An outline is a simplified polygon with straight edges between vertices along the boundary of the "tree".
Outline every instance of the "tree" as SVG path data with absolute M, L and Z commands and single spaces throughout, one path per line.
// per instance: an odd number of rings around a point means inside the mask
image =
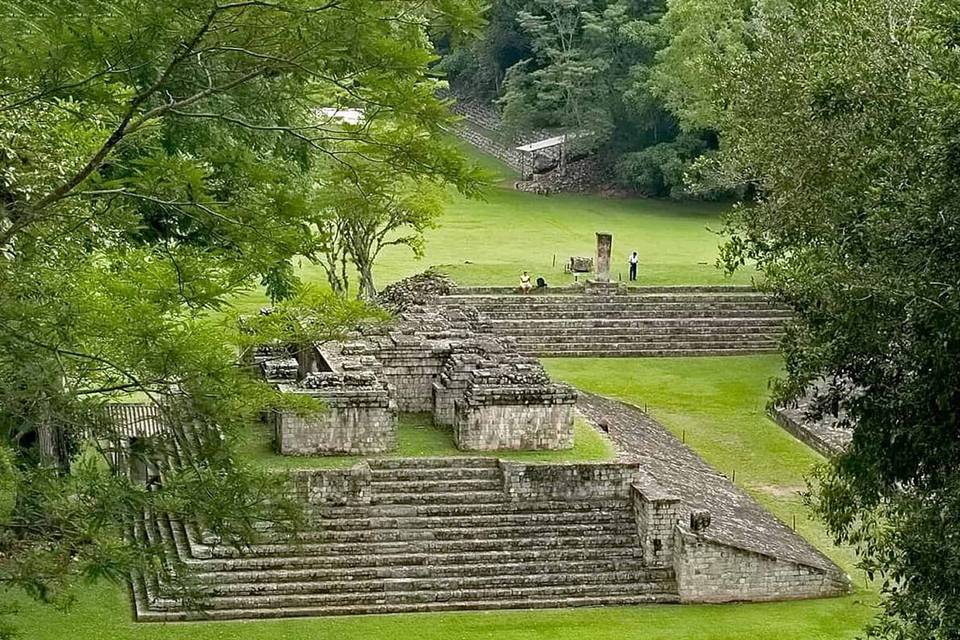
M 623 186 L 654 196 L 688 197 L 681 178 L 695 157 L 715 146 L 715 135 L 692 130 L 681 139 L 676 119 L 652 89 L 651 77 L 657 52 L 669 46 L 669 32 L 660 24 L 666 10 L 666 0 L 498 0 L 491 9 L 494 19 L 481 42 L 456 46 L 445 54 L 444 66 L 459 89 L 482 99 L 489 99 L 492 93 L 502 107 L 504 133 L 511 138 L 522 137 L 538 129 L 560 128 L 579 133 L 572 155 L 596 151 L 602 161 L 615 168 L 614 175 Z M 489 76 L 492 68 L 506 76 L 501 86 L 492 91 Z M 515 57 L 495 57 L 499 44 L 518 41 L 524 44 L 502 49 Z M 508 58 L 511 66 L 500 66 Z
M 668 44 L 658 52 L 649 80 L 650 90 L 665 103 L 667 108 L 674 114 L 685 131 L 692 132 L 715 129 L 718 125 L 720 105 L 723 97 L 717 94 L 719 88 L 715 81 L 714 69 L 733 62 L 746 51 L 746 39 L 751 23 L 751 13 L 770 0 L 669 0 L 661 25 L 667 37 Z
M 477 25 L 477 4 L 439 0 L 412 5 L 398 0 L 277 0 L 134 2 L 0 0 L 0 30 L 18 36 L 0 40 L 0 393 L 0 499 L 0 587 L 23 588 L 40 599 L 54 599 L 79 578 L 120 577 L 141 563 L 160 562 L 162 550 L 136 544 L 121 533 L 146 511 L 162 510 L 187 519 L 196 518 L 228 544 L 242 544 L 255 535 L 258 520 L 294 525 L 290 505 L 277 497 L 277 481 L 240 463 L 231 452 L 238 433 L 262 408 L 293 403 L 257 383 L 236 363 L 237 345 L 248 339 L 214 322 L 210 314 L 227 310 L 230 299 L 262 281 L 278 302 L 300 291 L 290 264 L 294 256 L 313 256 L 323 249 L 324 212 L 312 206 L 317 175 L 373 149 L 382 172 L 417 176 L 473 193 L 477 175 L 440 133 L 448 117 L 427 69 L 434 59 L 425 32 L 432 23 L 457 33 Z M 103 405 L 133 395 L 152 404 L 168 424 L 173 444 L 158 442 L 135 454 L 180 463 L 166 467 L 161 489 L 149 492 L 112 467 L 118 433 Z M 317 302 L 315 340 L 337 336 L 367 316 L 363 309 L 333 298 Z M 337 108 L 362 109 L 365 121 L 352 125 L 337 118 Z
M 436 226 L 436 221 L 443 209 L 444 191 L 441 185 L 409 175 L 389 175 L 374 163 L 363 163 L 337 169 L 332 175 L 330 185 L 323 197 L 336 230 L 341 256 L 349 257 L 359 276 L 359 295 L 366 300 L 376 300 L 377 292 L 373 276 L 373 266 L 383 250 L 390 246 L 407 246 L 417 258 L 423 256 L 425 231 Z M 355 183 L 346 179 L 344 171 L 359 178 Z
M 765 285 L 794 309 L 794 320 L 784 343 L 788 377 L 777 389 L 780 400 L 796 396 L 815 378 L 835 379 L 825 404 L 845 413 L 854 436 L 849 449 L 818 471 L 810 500 L 839 541 L 854 545 L 868 574 L 882 579 L 883 611 L 868 632 L 875 637 L 902 639 L 960 638 L 960 412 L 960 202 L 958 189 L 960 134 L 960 61 L 956 49 L 960 10 L 956 4 L 925 0 L 809 0 L 765 15 L 751 28 L 744 50 L 721 65 L 715 57 L 692 76 L 716 78 L 712 108 L 721 138 L 721 153 L 712 175 L 720 184 L 756 184 L 757 202 L 739 207 L 729 221 L 732 237 L 723 254 L 730 268 L 755 259 L 765 274 Z

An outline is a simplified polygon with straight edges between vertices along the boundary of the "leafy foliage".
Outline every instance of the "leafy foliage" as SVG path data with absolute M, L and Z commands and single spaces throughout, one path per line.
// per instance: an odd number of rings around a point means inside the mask
M 729 221 L 732 238 L 724 253 L 729 268 L 756 259 L 765 273 L 768 286 L 795 310 L 796 320 L 785 342 L 788 378 L 778 389 L 780 398 L 790 398 L 821 375 L 835 381 L 826 403 L 844 411 L 854 431 L 851 448 L 821 469 L 811 500 L 838 539 L 856 546 L 865 570 L 883 580 L 883 613 L 869 631 L 875 637 L 902 639 L 946 639 L 960 636 L 960 544 L 957 537 L 960 509 L 960 238 L 960 202 L 957 198 L 960 64 L 957 41 L 960 10 L 952 3 L 879 0 L 809 1 L 755 15 L 739 52 L 731 58 L 706 55 L 692 78 L 713 78 L 709 93 L 694 88 L 692 105 L 709 95 L 713 103 L 692 110 L 718 122 L 722 142 L 719 163 L 705 167 L 715 185 L 755 184 L 757 202 L 740 207 Z
M 433 25 L 455 34 L 477 27 L 477 4 L 439 0 L 412 5 L 402 1 L 326 0 L 136 2 L 0 0 L 0 30 L 17 36 L 0 39 L 0 377 L 0 587 L 21 588 L 46 602 L 67 599 L 75 582 L 104 576 L 119 579 L 134 567 L 162 562 L 162 552 L 122 535 L 144 512 L 161 511 L 200 523 L 228 544 L 241 545 L 255 537 L 257 521 L 274 521 L 281 530 L 296 527 L 298 515 L 279 493 L 279 480 L 235 461 L 232 436 L 265 409 L 294 402 L 257 383 L 236 363 L 237 350 L 287 331 L 315 340 L 336 337 L 371 314 L 364 306 L 303 291 L 291 270 L 293 256 L 317 257 L 325 248 L 326 209 L 317 206 L 318 184 L 358 178 L 338 170 L 361 157 L 386 174 L 412 176 L 474 193 L 477 175 L 439 133 L 448 117 L 427 69 L 434 59 L 426 32 Z M 311 310 L 312 324 L 296 326 L 262 323 L 253 339 L 211 321 L 234 296 L 262 282 L 273 299 Z M 132 399 L 148 402 L 163 416 L 171 438 L 120 445 L 121 434 L 103 410 L 106 402 Z M 159 465 L 163 481 L 148 490 L 122 472 L 130 457 Z M 345 108 L 361 110 L 363 120 L 349 125 L 339 114 Z
M 484 99 L 498 98 L 507 134 L 513 136 L 540 129 L 558 128 L 579 133 L 574 154 L 597 150 L 617 166 L 617 176 L 622 185 L 651 195 L 680 197 L 690 195 L 683 190 L 683 173 L 692 160 L 716 140 L 708 133 L 691 130 L 683 140 L 676 120 L 650 86 L 657 53 L 670 44 L 670 33 L 661 22 L 667 7 L 663 0 L 498 0 L 491 10 L 493 19 L 482 41 L 453 48 L 443 60 L 452 82 L 459 90 Z

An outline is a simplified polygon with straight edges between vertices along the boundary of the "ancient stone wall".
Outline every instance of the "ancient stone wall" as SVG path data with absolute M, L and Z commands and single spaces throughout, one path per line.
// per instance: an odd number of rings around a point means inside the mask
M 850 586 L 827 569 L 804 565 L 707 540 L 692 534 L 678 527 L 674 557 L 674 568 L 681 600 L 685 602 L 719 602 L 799 599 L 840 595 L 848 592 Z
M 436 349 L 417 338 L 411 338 L 411 343 L 406 345 L 401 343 L 380 351 L 380 359 L 383 365 L 383 376 L 392 387 L 398 410 L 408 412 L 425 412 L 433 410 L 433 385 L 443 366 L 445 354 L 442 350 Z
M 650 566 L 661 567 L 673 565 L 674 557 L 675 529 L 680 515 L 680 498 L 665 491 L 648 475 L 641 473 L 639 479 L 631 486 L 631 496 L 645 563 Z
M 309 470 L 294 470 L 289 473 L 291 491 L 305 504 L 348 505 L 367 505 L 371 503 L 372 490 L 370 465 L 365 461 L 361 461 L 349 469 Z
M 629 497 L 632 483 L 638 472 L 638 465 L 629 463 L 555 464 L 520 463 L 501 460 L 500 465 L 502 470 L 504 491 L 512 501 L 593 500 L 623 499 Z
M 389 452 L 397 447 L 396 412 L 387 386 L 367 371 L 366 375 L 353 374 L 319 373 L 312 374 L 298 387 L 280 385 L 281 391 L 310 395 L 322 401 L 325 405 L 322 410 L 302 414 L 292 411 L 279 412 L 276 417 L 276 445 L 278 452 L 285 455 L 350 454 L 355 455 Z
M 454 435 L 458 448 L 465 450 L 554 450 L 571 448 L 573 444 L 574 409 L 576 400 L 576 392 L 563 385 L 556 385 L 557 389 L 536 393 L 524 388 L 486 387 L 472 385 L 461 400 L 457 401 L 454 425 Z

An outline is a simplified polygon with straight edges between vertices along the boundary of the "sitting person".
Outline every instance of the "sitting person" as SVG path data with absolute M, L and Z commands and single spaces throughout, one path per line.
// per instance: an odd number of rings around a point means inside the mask
M 547 283 L 543 277 L 538 277 L 536 280 L 536 289 L 544 289 L 547 287 Z
M 531 283 L 531 279 L 527 271 L 524 271 L 520 278 L 520 288 L 521 292 L 526 293 L 530 291 L 532 287 Z

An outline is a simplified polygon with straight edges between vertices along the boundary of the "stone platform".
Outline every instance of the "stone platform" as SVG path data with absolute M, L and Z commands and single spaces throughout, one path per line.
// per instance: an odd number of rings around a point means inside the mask
M 133 533 L 146 542 L 166 546 L 171 562 L 183 563 L 191 570 L 204 610 L 188 607 L 162 572 L 133 579 L 137 619 L 144 621 L 260 618 L 515 608 L 523 609 L 661 603 L 749 601 L 823 597 L 848 593 L 851 583 L 841 569 L 639 410 L 609 399 L 581 393 L 578 409 L 593 423 L 602 424 L 621 454 L 618 463 L 530 464 L 483 457 L 368 459 L 348 469 L 293 471 L 290 488 L 306 506 L 310 516 L 308 529 L 291 539 L 265 530 L 262 541 L 241 550 L 220 544 L 191 523 L 153 515 L 137 523 Z
M 522 294 L 505 287 L 460 287 L 450 295 L 437 297 L 434 303 L 448 308 L 474 311 L 479 314 L 478 325 L 496 335 L 513 339 L 519 352 L 529 355 L 547 357 L 603 357 L 736 355 L 775 352 L 790 312 L 772 302 L 768 296 L 749 287 L 730 286 L 708 287 L 624 287 L 614 283 L 602 290 L 585 287 L 567 287 Z

